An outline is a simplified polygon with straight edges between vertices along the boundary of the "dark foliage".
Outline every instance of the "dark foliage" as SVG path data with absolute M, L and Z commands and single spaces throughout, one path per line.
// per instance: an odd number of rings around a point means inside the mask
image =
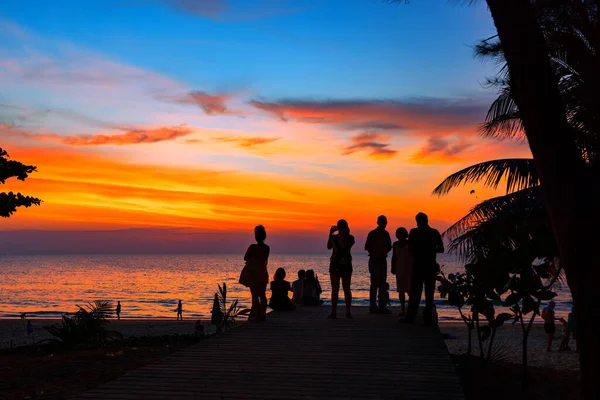
M 0 148 L 0 184 L 5 184 L 6 180 L 13 177 L 23 181 L 28 178 L 29 174 L 36 171 L 36 167 L 31 165 L 26 165 L 14 160 L 9 160 L 9 155 L 4 149 Z M 10 217 L 19 207 L 28 207 L 41 204 L 41 200 L 37 198 L 22 195 L 21 193 L 6 192 L 0 192 L 0 216 L 6 218 Z

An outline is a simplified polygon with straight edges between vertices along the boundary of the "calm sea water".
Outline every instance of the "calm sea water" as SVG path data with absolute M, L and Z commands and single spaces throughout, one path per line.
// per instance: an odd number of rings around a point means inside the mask
M 249 290 L 237 283 L 243 263 L 242 255 L 216 254 L 199 255 L 116 255 L 80 256 L 0 256 L 0 317 L 16 317 L 25 312 L 30 316 L 58 317 L 62 313 L 76 311 L 76 305 L 95 300 L 120 300 L 122 304 L 122 317 L 136 318 L 147 317 L 175 317 L 175 309 L 178 298 L 183 301 L 184 317 L 205 317 L 209 314 L 218 283 L 227 282 L 229 297 L 240 300 L 242 304 L 249 305 Z M 274 254 L 270 257 L 269 270 L 271 276 L 277 267 L 286 268 L 288 281 L 295 280 L 298 269 L 313 269 L 317 272 L 324 291 L 322 298 L 327 302 L 330 295 L 328 272 L 329 255 L 282 255 Z M 354 256 L 354 272 L 352 286 L 355 305 L 368 305 L 369 278 L 366 255 L 359 254 Z M 558 315 L 566 315 L 571 306 L 571 298 L 568 288 L 558 288 Z M 437 258 L 445 273 L 462 271 L 462 266 L 453 256 L 444 254 Z M 448 320 L 458 319 L 457 311 L 445 305 L 445 301 L 436 294 L 436 302 L 440 318 Z M 388 275 L 392 305 L 398 304 L 394 276 Z

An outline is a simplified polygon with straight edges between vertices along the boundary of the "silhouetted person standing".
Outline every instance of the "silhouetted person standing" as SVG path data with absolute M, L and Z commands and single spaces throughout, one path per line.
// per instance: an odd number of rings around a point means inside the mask
M 443 253 L 444 249 L 443 242 L 440 234 L 436 229 L 429 227 L 427 214 L 419 213 L 416 217 L 417 228 L 413 228 L 410 232 L 408 241 L 412 252 L 413 260 L 413 268 L 411 290 L 408 311 L 404 322 L 413 322 L 419 307 L 423 286 L 425 287 L 425 308 L 423 312 L 424 322 L 430 325 L 433 321 L 432 313 L 435 288 L 436 276 L 439 270 L 439 266 L 436 261 L 437 253 Z
M 179 300 L 178 303 L 178 305 L 176 309 L 177 315 L 177 320 L 183 320 L 182 313 L 182 300 Z
M 254 228 L 255 238 L 257 243 L 250 245 L 244 257 L 245 265 L 240 276 L 239 282 L 250 289 L 252 298 L 252 304 L 250 320 L 259 321 L 265 321 L 267 304 L 266 289 L 269 279 L 267 267 L 270 253 L 270 247 L 264 243 L 267 236 L 265 228 L 261 225 Z
M 328 318 L 333 319 L 337 319 L 337 306 L 341 278 L 344 295 L 346 310 L 346 318 L 352 319 L 351 309 L 352 297 L 351 289 L 352 261 L 351 248 L 355 243 L 355 239 L 350 233 L 350 229 L 347 221 L 342 219 L 338 221 L 336 226 L 331 226 L 327 245 L 327 249 L 332 250 L 329 269 L 332 289 L 331 295 L 332 311 Z
M 121 304 L 119 300 L 116 307 L 116 311 L 117 319 L 120 320 L 121 306 Z
M 385 229 L 387 225 L 387 218 L 382 215 L 377 218 L 378 227 L 369 233 L 365 245 L 365 249 L 369 255 L 369 263 L 368 261 L 370 276 L 370 313 L 384 313 L 388 314 L 392 312 L 386 306 L 388 297 L 386 288 L 387 272 L 387 254 L 392 250 L 392 243 L 390 235 Z M 379 306 L 377 306 L 377 298 L 379 302 Z

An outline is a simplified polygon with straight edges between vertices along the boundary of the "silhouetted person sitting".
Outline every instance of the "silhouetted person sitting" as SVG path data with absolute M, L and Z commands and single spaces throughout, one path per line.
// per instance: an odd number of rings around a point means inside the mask
M 338 221 L 337 226 L 331 226 L 329 237 L 327 244 L 327 248 L 332 250 L 329 269 L 332 289 L 331 295 L 332 311 L 328 318 L 333 319 L 337 318 L 337 306 L 341 279 L 343 289 L 346 308 L 346 318 L 352 318 L 351 310 L 352 296 L 351 290 L 352 260 L 351 249 L 355 243 L 355 239 L 350 233 L 348 222 L 342 219 Z
M 285 280 L 286 273 L 283 268 L 278 268 L 274 275 L 274 279 L 271 283 L 270 286 L 272 294 L 270 300 L 269 305 L 273 310 L 278 311 L 284 311 L 293 310 L 295 307 L 291 300 L 290 300 L 288 296 L 288 292 L 293 291 L 289 282 Z
M 182 300 L 179 300 L 178 303 L 178 305 L 176 309 L 177 315 L 177 320 L 181 320 L 183 319 L 182 314 Z
M 433 317 L 432 313 L 433 309 L 436 277 L 439 271 L 439 266 L 436 261 L 437 253 L 443 253 L 444 249 L 443 242 L 440 234 L 436 229 L 429 227 L 427 214 L 419 213 L 416 217 L 417 228 L 411 229 L 408 241 L 413 257 L 413 265 L 411 289 L 408 311 L 404 322 L 413 322 L 418 310 L 423 289 L 425 286 L 425 307 L 423 314 L 425 324 L 429 324 L 433 323 Z
M 116 307 L 116 311 L 117 319 L 120 320 L 121 306 L 121 304 L 119 300 Z
M 293 295 L 292 302 L 295 304 L 302 304 L 303 289 L 305 276 L 306 274 L 305 270 L 302 269 L 298 271 L 298 280 L 297 280 L 292 283 L 292 287 Z
M 306 276 L 304 282 L 302 302 L 303 306 L 318 306 L 324 303 L 320 298 L 322 291 L 319 281 L 315 274 L 314 270 L 306 270 Z
M 244 257 L 245 265 L 240 276 L 239 283 L 250 288 L 252 299 L 252 306 L 249 320 L 266 321 L 266 315 L 267 300 L 266 295 L 266 289 L 269 279 L 267 268 L 270 251 L 270 247 L 264 243 L 267 237 L 265 229 L 261 224 L 255 228 L 255 238 L 258 243 L 250 245 Z
M 368 261 L 370 276 L 370 313 L 383 313 L 388 314 L 392 312 L 386 307 L 388 296 L 386 288 L 387 272 L 387 255 L 392 248 L 392 244 L 390 235 L 385 229 L 387 225 L 387 218 L 381 214 L 377 220 L 378 227 L 370 232 L 367 237 L 365 248 L 369 255 L 369 261 Z M 379 306 L 377 306 L 377 298 L 379 302 Z

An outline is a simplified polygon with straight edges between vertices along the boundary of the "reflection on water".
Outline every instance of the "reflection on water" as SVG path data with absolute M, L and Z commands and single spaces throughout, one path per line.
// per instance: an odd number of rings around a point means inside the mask
M 17 316 L 24 312 L 36 315 L 57 315 L 75 310 L 75 305 L 94 300 L 121 300 L 123 317 L 174 317 L 178 298 L 183 301 L 184 317 L 208 316 L 218 283 L 227 282 L 229 296 L 249 305 L 249 291 L 237 283 L 243 263 L 242 255 L 206 255 L 110 255 L 86 256 L 0 256 L 0 317 Z M 271 274 L 279 267 L 285 268 L 289 282 L 295 280 L 298 269 L 315 269 L 323 287 L 325 301 L 329 296 L 328 255 L 281 255 L 273 254 L 270 259 L 269 270 Z M 356 254 L 354 261 L 354 273 L 352 279 L 353 296 L 357 305 L 368 305 L 369 278 L 366 255 Z M 450 255 L 440 255 L 439 261 L 446 273 L 460 271 L 462 266 Z M 557 300 L 559 316 L 565 314 L 571 305 L 569 290 L 562 289 Z M 442 319 L 454 319 L 459 317 L 454 310 L 445 306 L 443 301 L 436 295 L 438 311 Z M 393 276 L 389 275 L 392 303 L 397 302 Z

